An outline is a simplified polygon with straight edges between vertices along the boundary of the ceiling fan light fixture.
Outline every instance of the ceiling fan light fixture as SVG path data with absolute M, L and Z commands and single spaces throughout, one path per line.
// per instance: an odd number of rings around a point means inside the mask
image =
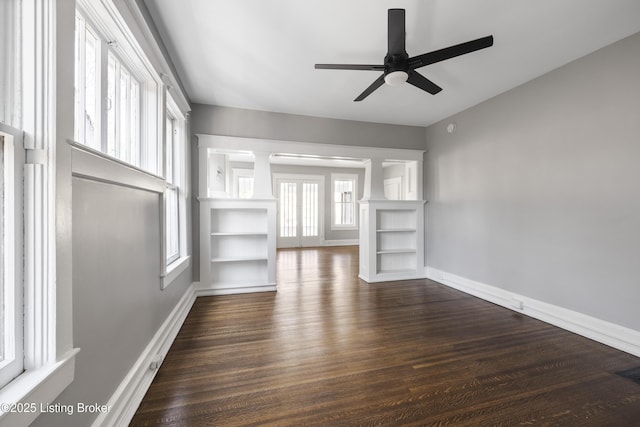
M 360 94 L 355 98 L 354 102 L 362 101 L 386 83 L 393 86 L 407 83 L 433 95 L 441 92 L 442 88 L 415 70 L 419 68 L 487 48 L 493 45 L 493 39 L 492 35 L 429 52 L 418 56 L 410 57 L 406 51 L 405 9 L 388 9 L 387 53 L 384 58 L 384 64 L 315 64 L 316 69 L 356 70 L 379 71 L 384 72 Z
M 408 74 L 404 71 L 394 71 L 384 76 L 384 79 L 385 83 L 389 85 L 394 86 L 402 84 L 406 82 L 408 78 Z

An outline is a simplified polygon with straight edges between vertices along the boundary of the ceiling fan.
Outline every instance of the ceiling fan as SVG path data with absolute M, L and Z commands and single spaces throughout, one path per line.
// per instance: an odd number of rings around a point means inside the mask
M 405 49 L 405 9 L 388 9 L 388 51 L 384 59 L 384 65 L 336 64 L 315 64 L 315 69 L 361 70 L 382 71 L 382 75 L 378 78 L 353 101 L 361 101 L 385 83 L 392 85 L 396 85 L 406 82 L 434 95 L 443 89 L 414 70 L 418 68 L 486 48 L 493 45 L 493 39 L 492 35 L 427 53 L 413 57 L 409 57 Z

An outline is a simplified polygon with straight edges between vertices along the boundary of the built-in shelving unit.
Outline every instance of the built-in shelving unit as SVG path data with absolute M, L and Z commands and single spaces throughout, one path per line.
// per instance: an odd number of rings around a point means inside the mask
M 275 214 L 276 204 L 275 200 L 201 198 L 201 240 L 200 244 L 201 256 L 200 270 L 201 274 L 200 288 L 201 294 L 225 294 L 276 290 L 275 279 Z
M 369 200 L 360 202 L 360 278 L 368 282 L 376 282 L 420 278 L 424 278 L 424 201 L 409 201 Z
M 273 156 L 361 159 L 364 167 L 364 186 L 360 205 L 359 238 L 360 250 L 360 277 L 368 282 L 380 282 L 424 277 L 424 201 L 417 200 L 422 194 L 422 174 L 424 151 L 418 150 L 280 141 L 219 135 L 198 134 L 198 191 L 200 206 L 200 229 L 196 236 L 200 243 L 200 276 L 199 295 L 249 292 L 276 290 L 275 264 L 276 244 L 276 201 L 273 197 L 271 163 Z M 253 156 L 253 199 L 230 199 L 230 155 Z M 385 167 L 403 164 L 406 168 L 405 179 L 390 193 L 406 200 L 385 200 Z

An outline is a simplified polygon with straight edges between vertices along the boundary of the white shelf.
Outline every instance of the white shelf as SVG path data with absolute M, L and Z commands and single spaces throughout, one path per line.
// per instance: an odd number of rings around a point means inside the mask
M 211 248 L 210 257 L 215 260 L 219 259 L 236 261 L 241 260 L 267 259 L 268 249 L 268 239 L 267 235 L 261 233 L 245 232 L 241 234 L 234 232 L 219 232 L 212 233 L 211 242 Z
M 424 201 L 380 201 L 370 200 L 360 204 L 361 229 L 360 236 L 361 240 L 360 251 L 360 277 L 369 282 L 375 282 L 401 280 L 423 277 L 424 273 L 422 266 L 424 257 Z
M 214 288 L 224 288 L 237 287 L 242 288 L 260 286 L 265 286 L 270 282 L 268 278 L 268 269 L 269 265 L 268 260 L 264 259 L 260 260 L 246 260 L 220 259 L 220 261 L 212 265 L 210 286 Z
M 211 236 L 264 236 L 264 237 L 268 236 L 268 233 L 264 232 L 213 232 L 212 231 Z
M 214 207 L 211 211 L 211 224 L 210 228 L 212 235 L 219 235 L 216 233 L 222 233 L 228 235 L 265 235 L 268 233 L 267 210 L 259 207 L 254 208 L 240 207 L 230 207 L 218 208 Z
M 413 208 L 409 209 L 405 208 L 394 208 L 390 206 L 384 206 L 386 207 L 376 209 L 376 228 L 380 230 L 389 230 L 394 231 L 403 230 L 416 231 L 417 211 Z
M 245 262 L 264 261 L 268 261 L 268 257 L 228 257 L 224 258 L 220 257 L 222 258 L 215 258 L 211 259 L 212 264 L 213 263 L 238 262 Z
M 203 291 L 213 294 L 255 291 L 269 287 L 275 288 L 275 220 L 276 200 L 212 199 L 201 203 L 201 231 L 204 237 L 200 239 L 201 257 L 200 274 Z
M 413 250 L 410 252 L 406 252 L 402 251 L 400 252 L 389 249 L 383 253 L 377 254 L 376 271 L 377 273 L 386 272 L 409 271 L 416 271 L 417 261 L 416 257 L 417 251 Z
M 414 248 L 395 248 L 393 249 L 386 249 L 380 250 L 376 252 L 378 255 L 393 254 L 409 254 L 413 253 L 414 254 L 418 251 Z

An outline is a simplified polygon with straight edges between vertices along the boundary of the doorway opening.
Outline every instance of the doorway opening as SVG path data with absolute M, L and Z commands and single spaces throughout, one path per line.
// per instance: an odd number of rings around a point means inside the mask
M 324 176 L 308 175 L 282 175 L 276 174 L 274 178 L 274 186 L 277 203 L 277 223 L 277 248 L 306 247 L 322 246 L 324 237 Z

